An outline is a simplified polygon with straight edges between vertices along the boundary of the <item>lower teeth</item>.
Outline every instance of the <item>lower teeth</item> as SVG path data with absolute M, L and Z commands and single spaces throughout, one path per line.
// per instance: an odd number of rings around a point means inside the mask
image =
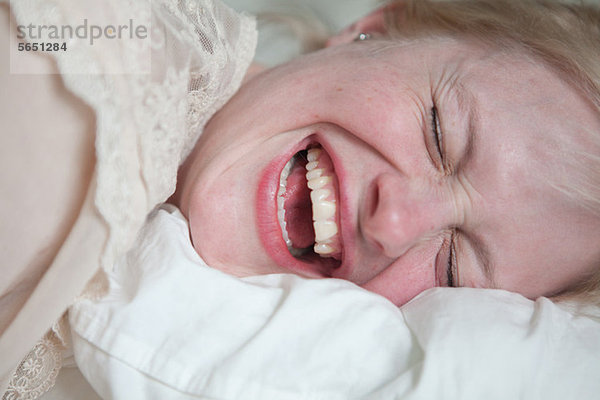
M 283 197 L 286 191 L 287 179 L 296 161 L 296 155 L 286 163 L 281 173 L 280 178 L 279 187 L 277 196 L 278 214 L 278 219 L 282 233 L 283 238 L 286 244 L 288 249 L 292 255 L 297 256 L 295 253 L 299 253 L 303 249 L 296 249 L 293 245 L 291 240 L 288 235 L 285 217 L 285 209 L 284 205 L 285 201 L 284 197 Z

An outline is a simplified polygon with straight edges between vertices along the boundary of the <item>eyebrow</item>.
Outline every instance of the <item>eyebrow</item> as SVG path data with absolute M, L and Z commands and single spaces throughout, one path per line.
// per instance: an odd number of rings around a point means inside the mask
M 455 93 L 460 114 L 467 115 L 467 142 L 460 156 L 455 170 L 458 171 L 465 168 L 473 158 L 476 148 L 476 144 L 480 130 L 480 116 L 478 112 L 478 101 L 471 91 L 462 84 L 458 78 L 450 83 L 450 89 Z M 490 252 L 486 243 L 478 236 L 471 233 L 464 233 L 470 243 L 482 268 L 483 273 L 490 288 L 495 288 L 494 267 L 491 261 Z

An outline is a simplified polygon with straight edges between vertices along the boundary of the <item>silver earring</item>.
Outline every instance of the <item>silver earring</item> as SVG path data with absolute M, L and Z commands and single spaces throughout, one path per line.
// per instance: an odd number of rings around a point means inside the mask
M 372 36 L 368 33 L 362 32 L 357 35 L 357 37 L 353 40 L 356 42 L 361 41 L 365 41 L 370 39 L 371 37 Z

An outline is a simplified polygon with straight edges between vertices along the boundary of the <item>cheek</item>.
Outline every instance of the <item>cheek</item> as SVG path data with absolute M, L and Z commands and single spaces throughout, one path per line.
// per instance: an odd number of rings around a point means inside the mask
M 195 249 L 208 264 L 214 266 L 231 263 L 240 264 L 239 254 L 244 253 L 251 244 L 246 238 L 256 237 L 253 207 L 255 180 L 246 172 L 245 164 L 233 164 L 228 161 L 215 158 L 196 176 L 190 194 L 189 204 L 185 213 L 189 221 L 191 238 Z
M 189 209 L 189 216 L 190 234 L 193 246 L 201 257 L 210 265 L 226 263 L 226 247 L 232 243 L 223 240 L 223 235 L 220 228 L 231 228 L 226 214 L 227 210 L 231 209 L 231 205 L 224 202 L 217 203 L 215 196 L 202 196 L 196 195 Z
M 411 101 L 410 97 L 397 96 L 393 99 L 379 91 L 375 92 L 371 96 L 363 92 L 352 92 L 348 91 L 347 96 L 333 99 L 329 102 L 334 105 L 330 109 L 331 113 L 325 117 L 330 121 L 339 125 L 367 144 L 382 157 L 389 161 L 393 165 L 411 169 L 423 167 L 423 162 L 427 162 L 428 154 L 424 146 L 422 123 L 422 115 L 418 103 Z

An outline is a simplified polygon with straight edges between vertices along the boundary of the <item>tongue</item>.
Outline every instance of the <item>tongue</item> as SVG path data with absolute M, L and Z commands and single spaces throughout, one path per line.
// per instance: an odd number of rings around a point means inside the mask
M 306 171 L 305 167 L 306 161 L 298 161 L 294 166 L 288 177 L 286 191 L 284 195 L 285 220 L 289 238 L 295 248 L 305 248 L 313 245 L 315 238 L 312 220 L 312 207 L 310 197 L 310 191 L 308 187 L 305 175 Z

